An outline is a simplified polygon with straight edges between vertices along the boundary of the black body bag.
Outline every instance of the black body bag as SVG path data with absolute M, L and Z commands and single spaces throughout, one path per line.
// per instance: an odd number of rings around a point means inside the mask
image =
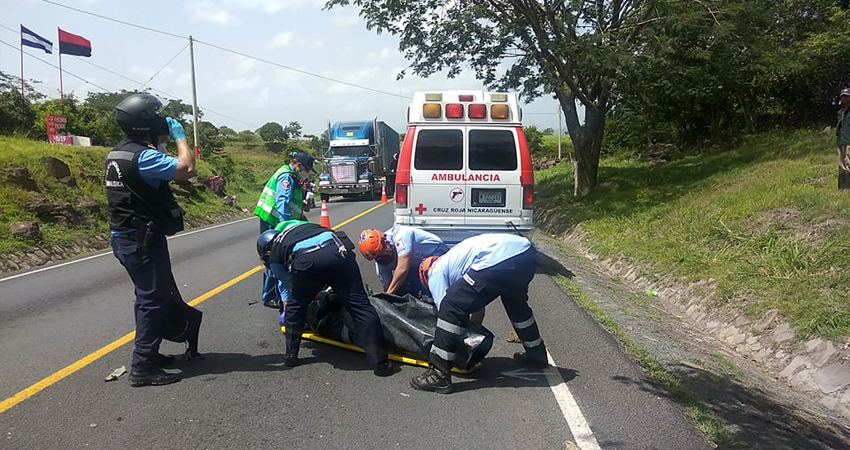
M 400 353 L 422 360 L 427 360 L 436 330 L 437 310 L 432 302 L 411 295 L 399 296 L 383 293 L 374 293 L 366 286 L 370 301 L 378 314 L 383 330 L 384 339 L 392 353 Z M 353 320 L 335 295 L 331 293 L 322 308 L 316 300 L 309 304 L 307 322 L 314 332 L 320 336 L 357 345 L 354 341 Z M 463 344 L 456 353 L 454 364 L 458 369 L 469 370 L 484 358 L 492 347 L 494 336 L 487 328 L 478 324 L 470 324 L 463 336 Z

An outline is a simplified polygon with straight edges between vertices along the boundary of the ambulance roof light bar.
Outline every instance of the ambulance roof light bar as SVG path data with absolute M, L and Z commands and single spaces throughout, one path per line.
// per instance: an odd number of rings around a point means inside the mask
M 489 92 L 477 90 L 450 90 L 441 92 L 416 92 L 408 110 L 408 124 L 441 122 L 446 123 L 472 122 L 479 124 L 520 124 L 522 119 L 522 112 L 517 102 L 516 94 L 507 92 Z

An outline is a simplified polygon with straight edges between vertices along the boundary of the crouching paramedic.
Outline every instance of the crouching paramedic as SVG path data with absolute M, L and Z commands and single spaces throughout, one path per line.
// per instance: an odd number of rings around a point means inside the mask
M 472 237 L 460 242 L 441 257 L 429 257 L 424 259 L 419 270 L 423 286 L 427 286 L 434 299 L 438 309 L 436 330 L 429 357 L 429 369 L 409 382 L 412 387 L 419 390 L 450 394 L 453 386 L 450 372 L 455 353 L 461 344 L 461 337 L 469 322 L 469 314 L 482 309 L 496 298 L 500 296 L 507 315 L 526 351 L 514 354 L 513 359 L 522 365 L 540 368 L 548 366 L 548 356 L 531 309 L 528 304 L 528 287 L 535 273 L 535 250 L 530 241 L 523 237 L 510 234 L 485 234 Z
M 395 226 L 385 233 L 375 229 L 366 229 L 361 232 L 359 240 L 359 249 L 364 258 L 370 261 L 375 260 L 377 273 L 385 292 L 398 295 L 412 294 L 418 296 L 422 288 L 418 273 L 419 265 L 424 257 L 435 255 L 439 256 L 445 254 L 449 247 L 437 236 L 429 232 L 416 228 L 404 226 Z
M 257 250 L 264 263 L 281 282 L 281 289 L 291 289 L 284 315 L 285 335 L 285 346 L 284 365 L 289 368 L 297 366 L 299 362 L 298 354 L 306 320 L 308 305 L 324 287 L 330 286 L 340 299 L 354 321 L 355 343 L 364 349 L 368 363 L 373 364 L 375 376 L 390 376 L 399 369 L 390 362 L 382 341 L 383 333 L 377 313 L 368 298 L 355 257 L 353 243 L 343 234 L 339 237 L 330 229 L 310 222 L 291 220 L 280 223 L 275 229 L 263 232 L 257 242 Z

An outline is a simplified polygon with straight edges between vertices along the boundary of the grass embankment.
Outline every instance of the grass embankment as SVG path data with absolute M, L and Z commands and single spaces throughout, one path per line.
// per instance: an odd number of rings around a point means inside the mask
M 598 189 L 586 198 L 574 199 L 572 166 L 564 164 L 536 173 L 537 195 L 536 221 L 555 235 L 579 225 L 592 252 L 606 258 L 624 257 L 647 268 L 647 275 L 671 274 L 683 281 L 714 280 L 717 289 L 712 294 L 715 308 L 728 304 L 739 306 L 753 318 L 770 309 L 777 309 L 801 335 L 836 339 L 850 336 L 850 304 L 847 300 L 847 289 L 850 285 L 850 192 L 838 192 L 834 135 L 828 132 L 798 131 L 763 134 L 746 138 L 733 148 L 706 152 L 657 165 L 621 158 L 604 159 L 600 164 Z
M 0 253 L 26 249 L 34 246 L 59 245 L 84 237 L 108 232 L 108 215 L 106 209 L 106 196 L 103 182 L 104 162 L 109 149 L 101 147 L 77 147 L 54 145 L 38 141 L 0 136 L 0 169 L 10 173 L 16 167 L 26 167 L 43 195 L 51 200 L 68 202 L 78 211 L 85 213 L 90 222 L 89 226 L 66 227 L 40 219 L 32 209 L 30 196 L 26 190 L 6 182 L 4 177 L 0 189 Z M 281 156 L 261 149 L 246 150 L 228 147 L 222 155 L 212 159 L 197 161 L 198 181 L 202 182 L 214 174 L 221 174 L 226 179 L 225 194 L 237 196 L 237 206 L 252 209 L 262 185 L 270 174 L 280 165 Z M 224 205 L 221 197 L 207 189 L 185 197 L 177 195 L 177 200 L 186 212 L 186 220 L 191 223 L 206 216 L 233 211 L 232 207 Z M 69 166 L 71 174 L 76 179 L 77 187 L 69 187 L 50 175 L 46 165 L 40 159 L 45 156 L 52 156 L 61 160 Z M 13 222 L 38 220 L 42 237 L 34 240 L 28 240 L 12 236 L 8 230 Z M 100 206 L 84 210 L 76 206 L 80 198 L 85 196 L 93 198 Z

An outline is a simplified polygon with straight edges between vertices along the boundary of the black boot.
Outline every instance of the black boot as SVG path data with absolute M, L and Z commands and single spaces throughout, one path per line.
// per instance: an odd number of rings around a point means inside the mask
M 443 372 L 432 365 L 428 370 L 418 376 L 411 379 L 410 382 L 411 387 L 418 390 L 447 394 L 452 392 L 453 388 L 451 378 L 451 374 Z
M 181 377 L 176 374 L 171 374 L 167 373 L 161 369 L 157 369 L 149 372 L 139 373 L 131 372 L 128 378 L 129 382 L 132 387 L 168 385 L 180 381 Z
M 377 364 L 373 372 L 375 376 L 381 377 L 385 377 L 390 376 L 400 371 L 401 369 L 390 361 L 386 361 Z
M 284 354 L 283 361 L 285 369 L 286 368 L 291 368 L 296 367 L 299 365 L 300 361 L 297 355 L 289 354 Z
M 522 365 L 526 367 L 535 368 L 545 368 L 549 366 L 547 358 L 544 356 L 533 356 L 526 352 L 518 352 L 513 355 L 513 360 Z

